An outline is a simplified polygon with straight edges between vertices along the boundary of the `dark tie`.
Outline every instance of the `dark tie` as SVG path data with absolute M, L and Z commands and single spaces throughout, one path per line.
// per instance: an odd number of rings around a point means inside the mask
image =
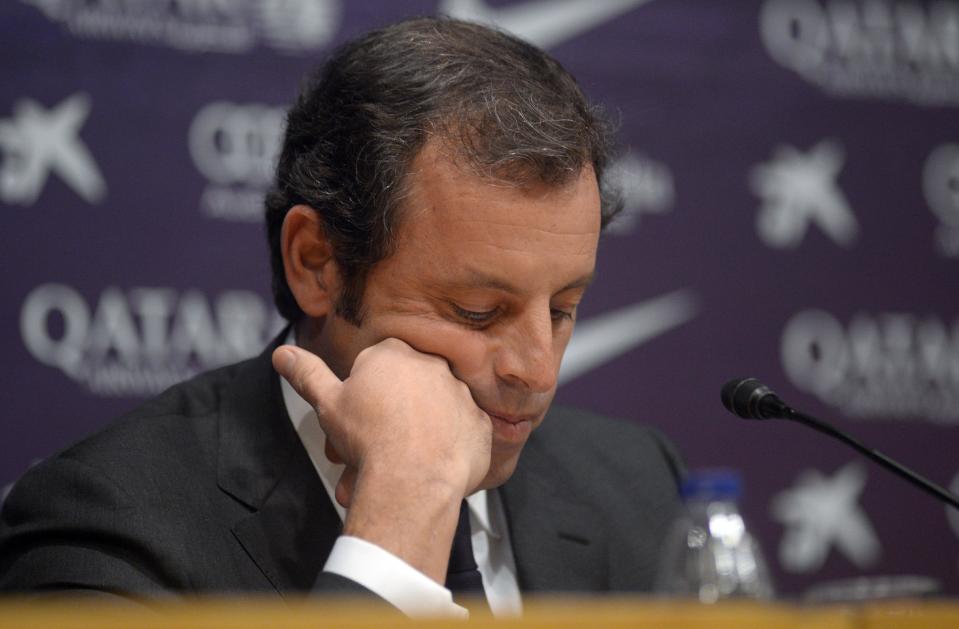
M 468 503 L 464 499 L 461 504 L 458 523 L 453 539 L 445 586 L 455 595 L 460 594 L 482 598 L 484 594 L 482 579 L 473 555 Z

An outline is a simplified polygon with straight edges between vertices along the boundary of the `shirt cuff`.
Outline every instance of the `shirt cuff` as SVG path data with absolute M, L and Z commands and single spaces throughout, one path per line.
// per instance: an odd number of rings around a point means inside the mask
M 341 535 L 336 541 L 324 567 L 324 571 L 340 575 L 358 583 L 384 599 L 409 617 L 434 617 L 469 618 L 469 611 L 453 602 L 451 592 L 385 549 L 357 537 Z

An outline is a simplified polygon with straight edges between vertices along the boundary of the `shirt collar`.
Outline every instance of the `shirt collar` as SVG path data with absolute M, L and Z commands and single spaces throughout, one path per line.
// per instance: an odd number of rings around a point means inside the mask
M 500 533 L 492 526 L 490 514 L 490 502 L 487 490 L 480 490 L 466 498 L 472 515 L 471 524 L 474 533 L 477 524 L 491 537 L 498 539 L 501 537 Z

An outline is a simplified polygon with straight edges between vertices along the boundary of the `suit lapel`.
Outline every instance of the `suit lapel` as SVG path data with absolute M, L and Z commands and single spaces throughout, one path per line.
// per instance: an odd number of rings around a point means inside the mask
M 311 590 L 343 526 L 285 411 L 279 381 L 270 362 L 271 352 L 285 336 L 285 332 L 259 356 L 239 366 L 237 375 L 223 395 L 219 424 L 217 473 L 220 488 L 248 507 L 251 513 L 234 523 L 233 534 L 278 593 L 287 594 Z M 572 489 L 578 485 L 561 461 L 554 460 L 540 447 L 534 432 L 511 479 L 499 489 L 507 518 L 520 588 L 524 591 L 593 591 L 608 588 L 604 524 L 596 521 L 596 511 Z
M 522 591 L 592 591 L 606 589 L 608 582 L 605 557 L 606 549 L 601 523 L 596 522 L 595 510 L 577 498 L 570 488 L 576 485 L 561 462 L 552 459 L 537 445 L 535 432 L 521 456 L 515 473 L 500 491 L 507 517 L 519 584 Z
M 320 572 L 341 528 L 341 522 L 286 413 L 278 378 L 270 362 L 271 351 L 279 344 L 277 340 L 258 357 L 241 365 L 235 379 L 224 393 L 219 420 L 218 482 L 221 489 L 249 507 L 252 513 L 234 523 L 233 534 L 273 586 L 281 594 L 309 590 Z

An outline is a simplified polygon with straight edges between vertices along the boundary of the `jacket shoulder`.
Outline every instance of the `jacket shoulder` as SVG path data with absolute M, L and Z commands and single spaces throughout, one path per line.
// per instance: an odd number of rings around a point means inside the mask
M 169 458 L 172 454 L 182 461 L 186 458 L 209 459 L 212 455 L 208 450 L 213 447 L 216 433 L 216 419 L 222 404 L 224 394 L 247 361 L 201 374 L 191 379 L 175 385 L 109 423 L 89 436 L 54 455 L 51 459 L 63 458 L 74 460 L 95 468 L 110 470 L 112 476 L 117 477 L 119 472 L 132 467 L 147 467 L 159 457 L 166 457 L 165 468 L 173 467 L 174 461 Z
M 15 484 L 0 510 L 0 590 L 65 589 L 150 593 L 201 588 L 204 583 L 189 560 L 212 550 L 226 575 L 242 571 L 242 556 L 230 546 L 230 524 L 248 511 L 217 488 L 217 419 L 227 390 L 245 364 L 241 363 L 203 374 L 172 387 L 88 437 L 35 465 Z

